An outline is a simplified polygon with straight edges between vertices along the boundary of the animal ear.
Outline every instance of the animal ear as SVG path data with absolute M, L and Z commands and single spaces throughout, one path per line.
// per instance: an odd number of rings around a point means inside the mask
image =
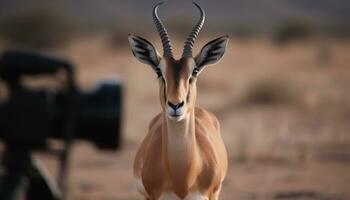
M 129 34 L 128 38 L 132 51 L 133 55 L 141 62 L 150 65 L 155 71 L 157 67 L 161 58 L 158 53 L 154 47 L 150 42 L 143 38 L 138 36 Z
M 213 40 L 207 43 L 202 49 L 199 54 L 195 57 L 196 67 L 198 70 L 207 65 L 215 64 L 218 63 L 223 56 L 225 52 L 229 37 L 226 35 Z

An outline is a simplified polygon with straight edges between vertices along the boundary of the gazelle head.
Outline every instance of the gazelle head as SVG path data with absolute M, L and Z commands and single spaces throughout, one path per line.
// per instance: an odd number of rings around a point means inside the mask
M 163 3 L 158 3 L 153 10 L 153 19 L 162 41 L 163 51 L 163 56 L 161 56 L 150 42 L 143 38 L 135 35 L 129 35 L 129 40 L 133 54 L 140 62 L 150 65 L 157 75 L 159 80 L 160 92 L 160 99 L 163 111 L 165 112 L 168 118 L 175 121 L 179 121 L 185 118 L 194 109 L 195 105 L 197 89 L 196 88 L 196 81 L 198 76 L 205 66 L 215 64 L 223 57 L 228 40 L 228 36 L 223 36 L 213 40 L 206 44 L 197 56 L 193 57 L 192 52 L 194 43 L 205 21 L 205 14 L 203 9 L 195 3 L 194 4 L 199 10 L 201 15 L 199 20 L 189 35 L 184 45 L 183 53 L 180 59 L 176 60 L 173 55 L 171 42 L 164 26 L 157 14 L 157 9 Z

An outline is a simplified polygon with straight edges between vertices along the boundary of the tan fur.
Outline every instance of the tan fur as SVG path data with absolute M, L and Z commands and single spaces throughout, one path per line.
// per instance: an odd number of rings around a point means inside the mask
M 184 58 L 179 61 L 163 58 L 160 65 L 164 75 L 165 83 L 160 79 L 160 99 L 163 111 L 159 114 L 151 121 L 147 135 L 139 148 L 135 158 L 134 167 L 134 177 L 141 180 L 147 193 L 144 197 L 150 200 L 158 200 L 162 194 L 174 194 L 180 199 L 191 199 L 192 194 L 199 193 L 211 200 L 217 199 L 221 184 L 226 174 L 227 168 L 227 153 L 222 139 L 220 133 L 220 126 L 218 121 L 214 115 L 201 108 L 195 107 L 197 89 L 196 88 L 196 79 L 190 85 L 189 80 L 194 64 L 193 58 Z M 166 114 L 166 102 L 169 100 L 175 103 L 185 101 L 186 117 L 180 121 L 175 121 L 168 118 Z M 179 80 L 176 80 L 174 73 L 179 73 Z

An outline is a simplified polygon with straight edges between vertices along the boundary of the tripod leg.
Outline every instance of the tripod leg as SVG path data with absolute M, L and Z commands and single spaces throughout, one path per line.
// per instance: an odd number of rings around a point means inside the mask
M 16 173 L 7 173 L 1 176 L 0 177 L 0 199 L 3 200 L 17 200 L 22 193 L 23 195 L 23 191 L 26 185 L 25 177 Z
M 30 157 L 28 151 L 21 149 L 13 149 L 9 148 L 4 152 L 1 165 L 2 164 L 5 171 L 0 176 L 0 200 L 17 200 L 24 191 L 24 189 L 26 186 L 27 174 L 31 166 L 31 162 Z
M 33 160 L 33 173 L 30 177 L 30 184 L 27 191 L 27 200 L 36 200 L 40 199 L 51 200 L 57 200 L 61 199 L 61 193 L 54 181 L 49 175 L 46 169 L 39 160 Z

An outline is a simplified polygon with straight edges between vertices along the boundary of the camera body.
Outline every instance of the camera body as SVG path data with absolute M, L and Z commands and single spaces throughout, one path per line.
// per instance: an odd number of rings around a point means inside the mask
M 2 54 L 0 62 L 0 79 L 7 84 L 9 92 L 9 96 L 8 100 L 0 105 L 0 139 L 8 146 L 29 149 L 38 149 L 45 148 L 47 139 L 51 138 L 60 139 L 67 141 L 71 141 L 75 139 L 82 139 L 90 141 L 100 148 L 107 149 L 116 149 L 120 147 L 121 141 L 122 105 L 122 83 L 117 79 L 102 81 L 92 90 L 83 92 L 76 88 L 74 81 L 74 69 L 71 64 L 63 60 L 28 52 L 9 51 Z M 30 89 L 22 85 L 20 80 L 22 76 L 54 75 L 60 70 L 64 70 L 67 77 L 67 87 L 61 89 L 57 91 L 39 90 Z

